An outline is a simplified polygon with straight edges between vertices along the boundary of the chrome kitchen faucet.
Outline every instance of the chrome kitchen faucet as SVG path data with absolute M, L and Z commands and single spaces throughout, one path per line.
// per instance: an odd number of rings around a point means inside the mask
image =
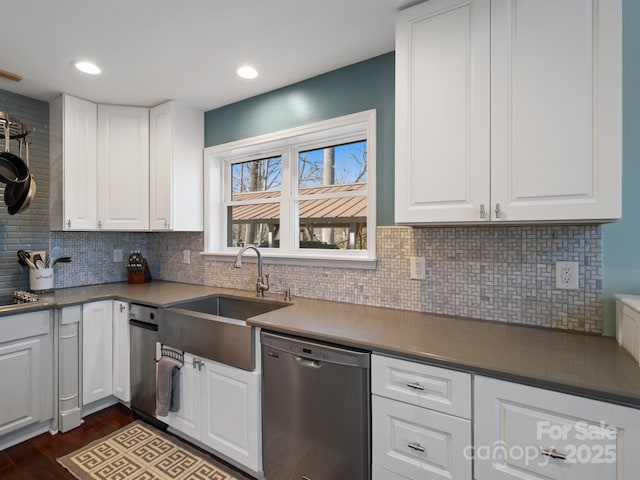
M 246 250 L 251 249 L 255 250 L 257 257 L 258 271 L 258 275 L 256 285 L 256 292 L 258 297 L 264 297 L 264 292 L 269 290 L 270 287 L 269 282 L 269 274 L 265 274 L 266 278 L 266 283 L 263 283 L 263 274 L 262 257 L 260 252 L 258 248 L 252 245 L 247 245 L 240 250 L 237 255 L 234 265 L 235 268 L 241 268 L 242 264 L 242 257 Z

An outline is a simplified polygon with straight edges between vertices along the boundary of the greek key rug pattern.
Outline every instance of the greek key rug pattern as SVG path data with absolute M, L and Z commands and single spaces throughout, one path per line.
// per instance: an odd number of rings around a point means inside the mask
M 163 433 L 139 421 L 136 421 L 104 438 L 94 442 L 68 455 L 57 459 L 70 473 L 80 480 L 237 480 L 237 478 L 216 467 L 194 449 Z

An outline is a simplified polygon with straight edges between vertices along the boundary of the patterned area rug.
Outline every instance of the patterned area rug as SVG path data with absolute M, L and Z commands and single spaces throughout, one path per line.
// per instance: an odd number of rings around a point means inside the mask
M 189 446 L 140 421 L 136 421 L 107 436 L 57 460 L 72 474 L 80 480 L 214 480 L 237 480 L 237 478 L 215 466 L 200 453 Z

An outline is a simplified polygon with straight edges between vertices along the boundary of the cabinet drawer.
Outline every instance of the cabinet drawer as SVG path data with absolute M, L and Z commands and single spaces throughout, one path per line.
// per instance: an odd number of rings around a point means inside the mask
M 44 335 L 48 334 L 50 329 L 50 310 L 42 310 L 40 311 L 11 315 L 0 317 L 0 344 L 20 339 Z
M 401 401 L 468 419 L 471 419 L 471 378 L 470 374 L 373 354 L 372 359 L 372 393 Z
M 372 399 L 372 442 L 373 464 L 410 479 L 420 480 L 443 479 L 471 479 L 470 447 L 471 443 L 471 425 L 470 421 L 374 395 Z
M 475 377 L 475 407 L 474 424 L 475 468 L 477 480 L 549 479 L 566 480 L 609 480 L 636 479 L 640 468 L 637 451 L 640 440 L 640 411 L 574 396 L 482 377 Z

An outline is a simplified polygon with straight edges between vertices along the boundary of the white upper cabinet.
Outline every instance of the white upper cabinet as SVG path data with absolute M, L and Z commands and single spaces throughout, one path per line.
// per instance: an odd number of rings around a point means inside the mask
M 150 109 L 150 230 L 203 231 L 203 158 L 204 136 L 204 113 L 171 100 Z
M 445 223 L 495 221 L 603 221 L 621 217 L 621 0 L 560 0 L 432 0 L 399 13 L 396 52 L 396 223 Z
M 51 178 L 50 199 L 50 229 L 55 230 L 95 230 L 97 226 L 97 203 L 96 184 L 97 152 L 96 148 L 97 118 L 97 104 L 67 95 L 63 95 L 51 102 L 49 111 L 50 119 L 50 174 Z
M 489 0 L 432 0 L 399 13 L 397 21 L 396 48 L 396 88 L 395 219 L 397 223 L 460 222 L 480 220 L 479 211 L 482 202 L 487 210 L 490 192 L 490 129 L 489 92 L 490 84 L 489 59 L 490 55 Z
M 140 231 L 149 229 L 149 112 L 148 108 L 107 105 L 98 105 L 98 230 L 127 230 Z

